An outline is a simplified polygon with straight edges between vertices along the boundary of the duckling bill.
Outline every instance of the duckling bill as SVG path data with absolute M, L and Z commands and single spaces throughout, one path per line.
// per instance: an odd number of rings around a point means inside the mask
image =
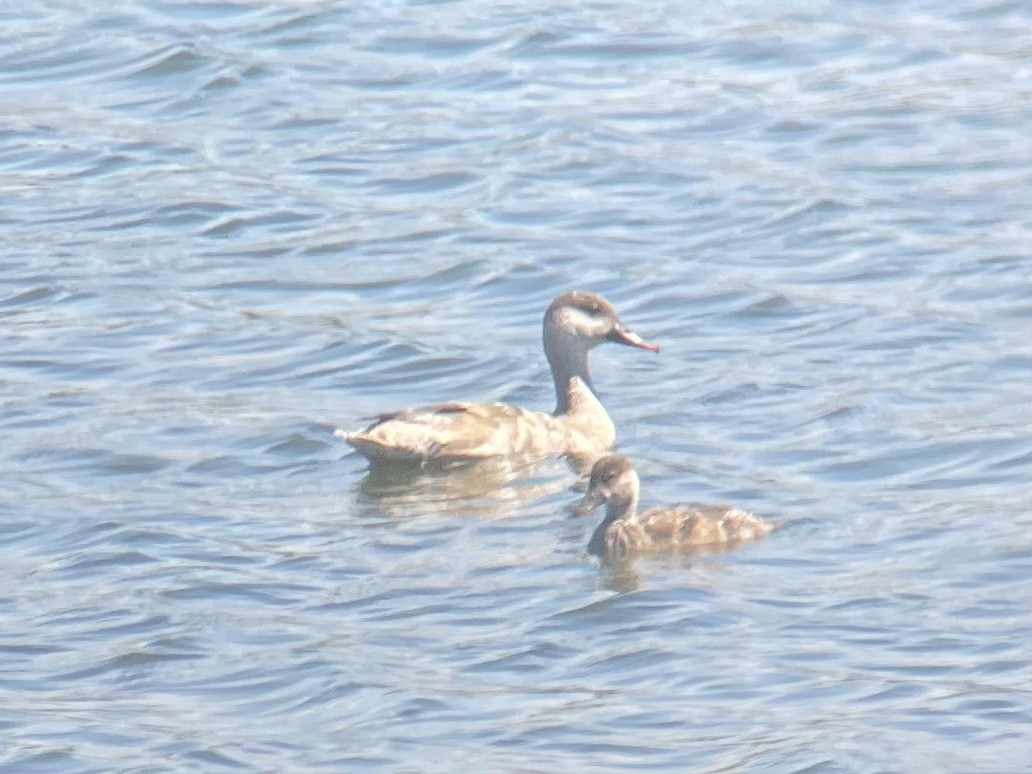
M 601 505 L 606 504 L 605 516 L 588 543 L 588 552 L 596 556 L 619 559 L 638 554 L 661 552 L 683 552 L 731 545 L 764 537 L 776 526 L 754 514 L 734 507 L 683 504 L 649 509 L 639 515 L 637 511 L 640 488 L 638 475 L 627 457 L 614 454 L 599 459 L 593 466 L 586 494 L 574 508 L 574 516 L 586 515 Z

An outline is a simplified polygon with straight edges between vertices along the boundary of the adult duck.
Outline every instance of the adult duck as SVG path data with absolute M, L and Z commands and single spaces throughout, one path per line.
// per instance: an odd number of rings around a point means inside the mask
M 370 460 L 461 461 L 506 456 L 542 456 L 556 454 L 593 458 L 611 448 L 615 442 L 615 426 L 593 392 L 587 355 L 596 345 L 609 341 L 657 353 L 658 346 L 642 339 L 622 322 L 612 304 L 598 294 L 584 291 L 570 291 L 557 296 L 550 304 L 543 319 L 543 343 L 556 391 L 556 408 L 551 414 L 533 411 L 501 403 L 447 403 L 380 414 L 365 429 L 349 432 L 337 429 L 336 434 Z
M 641 483 L 631 461 L 624 456 L 615 454 L 602 457 L 593 465 L 587 492 L 574 509 L 574 515 L 585 515 L 604 503 L 606 507 L 605 517 L 589 541 L 588 553 L 605 558 L 623 559 L 633 555 L 664 551 L 683 552 L 724 547 L 766 536 L 775 526 L 749 512 L 734 507 L 706 505 L 680 505 L 652 508 L 639 515 L 637 511 Z

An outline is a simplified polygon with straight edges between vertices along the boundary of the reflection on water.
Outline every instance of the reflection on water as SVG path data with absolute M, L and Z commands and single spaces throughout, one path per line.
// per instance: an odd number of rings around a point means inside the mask
M 674 572 L 686 587 L 715 591 L 719 586 L 719 575 L 734 571 L 734 567 L 720 561 L 716 558 L 723 554 L 744 552 L 746 557 L 762 541 L 777 540 L 781 537 L 782 529 L 780 524 L 768 535 L 760 540 L 728 545 L 720 544 L 696 546 L 689 550 L 675 551 L 664 551 L 628 557 L 607 556 L 591 558 L 600 566 L 600 587 L 619 592 L 638 590 L 650 573 L 663 572 Z
M 386 515 L 394 517 L 436 513 L 463 516 L 500 517 L 518 513 L 517 506 L 568 489 L 570 464 L 559 459 L 500 457 L 470 462 L 423 464 L 381 460 L 373 462 L 358 487 L 363 499 L 374 504 Z
M 637 590 L 641 587 L 643 580 L 642 576 L 636 568 L 634 558 L 621 559 L 613 558 L 604 559 L 600 560 L 600 568 L 599 587 L 617 593 L 627 593 Z

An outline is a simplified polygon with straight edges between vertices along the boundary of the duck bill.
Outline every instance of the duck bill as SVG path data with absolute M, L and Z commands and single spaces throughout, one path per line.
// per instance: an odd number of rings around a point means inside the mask
M 617 326 L 606 336 L 607 340 L 613 342 L 641 349 L 652 352 L 659 352 L 659 346 L 645 340 L 640 336 L 634 332 L 622 326 Z
M 590 489 L 574 507 L 571 513 L 575 516 L 582 516 L 586 515 L 601 505 L 604 501 L 604 496 L 596 489 Z

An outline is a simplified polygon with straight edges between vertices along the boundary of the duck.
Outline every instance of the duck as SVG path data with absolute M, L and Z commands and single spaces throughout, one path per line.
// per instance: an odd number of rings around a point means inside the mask
M 564 455 L 592 461 L 616 444 L 615 426 L 594 392 L 588 365 L 588 353 L 599 344 L 611 342 L 655 353 L 660 347 L 642 338 L 622 322 L 614 306 L 602 296 L 589 291 L 575 290 L 559 294 L 549 305 L 543 317 L 543 345 L 555 387 L 556 405 L 551 414 L 500 403 L 450 402 L 383 413 L 373 417 L 370 425 L 355 431 L 338 430 L 334 433 L 370 461 L 461 462 L 508 456 L 535 456 Z
M 635 555 L 662 552 L 686 552 L 727 547 L 743 542 L 762 538 L 774 529 L 775 525 L 750 512 L 731 506 L 683 504 L 653 508 L 638 514 L 640 483 L 635 467 L 627 457 L 619 454 L 610 454 L 597 459 L 591 470 L 587 492 L 572 511 L 576 517 L 586 515 L 604 503 L 606 507 L 605 517 L 592 535 L 587 548 L 589 554 L 607 559 L 626 559 Z

